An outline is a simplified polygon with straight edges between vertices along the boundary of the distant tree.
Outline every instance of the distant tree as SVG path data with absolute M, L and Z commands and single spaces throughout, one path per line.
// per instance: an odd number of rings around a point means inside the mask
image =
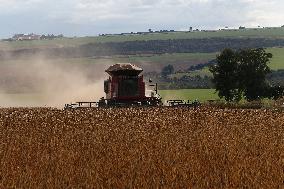
M 169 75 L 174 73 L 174 67 L 173 66 L 169 64 L 170 65 L 165 66 L 162 70 L 161 74 L 163 78 L 167 78 Z
M 221 98 L 225 98 L 226 101 L 239 101 L 241 98 L 241 91 L 239 90 L 238 73 L 238 60 L 235 51 L 234 51 L 230 49 L 226 49 L 222 51 L 220 55 L 218 55 L 216 59 L 217 63 L 216 65 L 212 65 L 208 68 L 213 74 L 213 80 L 212 80 L 215 85 L 216 91 L 218 91 L 218 96 Z
M 47 38 L 46 37 L 45 35 L 41 35 L 40 39 L 42 40 Z
M 226 101 L 239 101 L 243 95 L 246 100 L 251 101 L 255 100 L 259 100 L 265 97 L 273 97 L 278 95 L 276 94 L 281 94 L 280 90 L 273 89 L 266 80 L 266 76 L 271 72 L 267 65 L 272 57 L 272 53 L 266 53 L 262 47 L 258 49 L 243 49 L 238 51 L 234 51 L 230 49 L 225 49 L 217 58 L 217 64 L 210 67 L 210 70 L 213 74 L 213 82 L 216 86 L 216 90 L 220 98 L 225 98 Z
M 267 95 L 266 91 L 269 87 L 269 85 L 267 81 L 266 82 L 266 77 L 271 71 L 268 65 L 267 65 L 272 57 L 272 53 L 266 53 L 264 49 L 262 48 L 258 48 L 260 49 L 247 49 L 241 50 L 237 53 L 239 64 L 239 68 L 238 72 L 239 76 L 239 81 L 240 85 L 239 88 L 243 91 L 244 95 L 244 96 L 248 101 L 257 100 L 261 99 L 268 96 Z
M 188 71 L 190 71 L 203 70 L 201 69 L 206 68 L 212 65 L 215 65 L 216 63 L 216 59 L 212 60 L 211 60 L 206 63 L 202 63 L 190 66 L 187 70 Z

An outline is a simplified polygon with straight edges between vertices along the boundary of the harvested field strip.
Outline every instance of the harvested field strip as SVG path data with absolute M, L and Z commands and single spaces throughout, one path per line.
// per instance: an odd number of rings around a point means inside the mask
M 267 110 L 250 110 L 218 109 L 207 107 L 201 107 L 197 110 L 185 108 L 132 108 L 110 109 L 90 109 L 66 111 L 45 108 L 23 109 L 0 109 L 0 188 L 156 188 L 160 187 L 165 188 L 282 188 L 284 179 L 284 113 Z

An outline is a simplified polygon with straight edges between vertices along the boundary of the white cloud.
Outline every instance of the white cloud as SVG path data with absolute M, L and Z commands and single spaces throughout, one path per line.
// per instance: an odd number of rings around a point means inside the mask
M 149 25 L 162 24 L 174 25 L 178 24 L 182 25 L 182 23 L 186 25 L 191 23 L 197 25 L 204 25 L 209 24 L 210 26 L 229 25 L 234 25 L 247 24 L 252 25 L 256 23 L 271 24 L 277 23 L 283 18 L 282 9 L 284 5 L 280 0 L 265 1 L 257 0 L 237 0 L 233 1 L 225 0 L 155 0 L 157 1 L 148 0 L 76 0 L 72 8 L 66 16 L 66 21 L 76 23 L 84 23 L 95 24 L 100 22 L 117 21 L 133 23 L 149 23 Z
M 58 1 L 54 0 L 0 0 L 0 25 L 4 22 L 19 24 L 13 28 L 28 27 L 21 23 L 23 19 L 29 18 L 34 23 L 38 23 L 38 27 L 44 28 L 48 28 L 48 23 L 50 31 L 61 29 L 63 33 L 72 30 L 77 31 L 79 35 L 104 32 L 135 31 L 140 30 L 145 30 L 150 27 L 155 29 L 173 29 L 186 28 L 190 26 L 196 27 L 215 28 L 226 26 L 236 27 L 241 25 L 248 26 L 276 26 L 284 24 L 284 14 L 282 11 L 284 8 L 284 2 L 281 0 L 272 0 L 268 1 L 262 0 L 154 0 L 62 0 Z M 33 26 L 34 29 L 38 28 Z
M 284 6 L 284 2 L 279 0 L 262 1 L 258 0 L 252 0 L 251 4 L 253 4 L 253 9 L 251 9 L 248 13 L 248 18 L 252 21 L 251 25 L 260 25 L 264 26 L 268 25 L 273 26 L 279 26 L 284 25 L 284 14 L 283 10 Z
M 31 9 L 36 8 L 38 8 L 38 4 L 39 6 L 45 0 L 0 0 L 0 15 L 3 14 L 16 14 L 20 12 L 24 12 Z

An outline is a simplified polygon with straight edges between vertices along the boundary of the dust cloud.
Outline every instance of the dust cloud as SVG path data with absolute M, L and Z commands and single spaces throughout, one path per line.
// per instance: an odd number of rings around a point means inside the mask
M 54 107 L 61 108 L 65 106 L 63 104 L 80 101 L 96 101 L 105 95 L 103 91 L 103 80 L 107 78 L 107 75 L 104 70 L 114 62 L 109 61 L 92 63 L 69 63 L 65 60 L 58 60 L 35 58 L 21 61 L 14 61 L 2 63 L 0 61 L 0 107 Z

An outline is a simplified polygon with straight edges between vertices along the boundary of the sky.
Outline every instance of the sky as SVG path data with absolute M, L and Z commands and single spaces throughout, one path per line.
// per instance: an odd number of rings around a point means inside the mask
M 159 30 L 163 29 L 186 30 L 190 27 L 202 29 L 219 29 L 227 26 L 231 28 L 238 28 L 239 26 L 254 27 L 260 26 L 265 27 L 280 26 L 284 25 L 284 0 L 0 0 L 0 38 L 7 38 L 17 33 L 57 34 L 63 34 L 66 36 L 93 36 L 104 33 L 113 33 L 147 31 L 148 29 Z

